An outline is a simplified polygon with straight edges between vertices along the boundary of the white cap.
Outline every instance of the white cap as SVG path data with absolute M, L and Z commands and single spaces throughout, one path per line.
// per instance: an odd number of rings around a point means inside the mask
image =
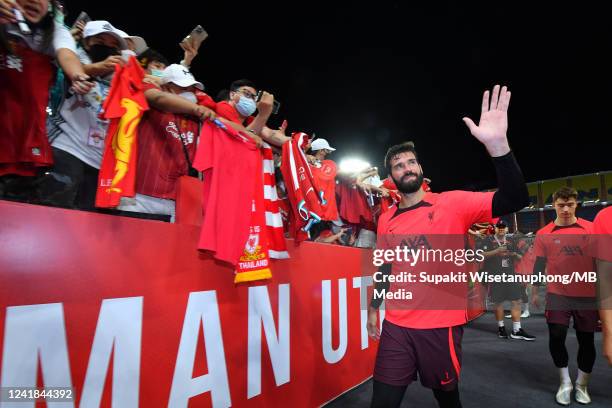
M 116 37 L 119 41 L 121 49 L 128 49 L 127 44 L 122 35 L 123 32 L 117 29 L 113 26 L 107 21 L 101 20 L 91 21 L 86 24 L 83 30 L 83 38 L 87 38 L 101 34 L 105 33 Z
M 199 90 L 204 90 L 203 84 L 195 80 L 194 76 L 190 73 L 188 69 L 181 65 L 177 64 L 172 64 L 164 69 L 161 79 L 161 84 L 173 83 L 179 86 L 184 88 L 195 85 Z
M 123 39 L 127 40 L 131 40 L 134 44 L 135 48 L 134 52 L 138 55 L 142 54 L 145 51 L 149 48 L 146 42 L 142 37 L 138 36 L 131 36 L 125 32 L 121 30 L 117 29 Z
M 320 138 L 315 140 L 314 140 L 311 145 L 311 150 L 315 151 L 325 149 L 332 151 L 335 151 L 336 149 L 331 147 L 327 141 L 328 140 Z

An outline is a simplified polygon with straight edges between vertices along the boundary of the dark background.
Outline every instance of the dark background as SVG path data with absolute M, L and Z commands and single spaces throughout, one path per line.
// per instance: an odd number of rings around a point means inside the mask
M 181 60 L 182 52 L 177 43 L 199 23 L 210 33 L 191 69 L 213 97 L 237 78 L 250 78 L 261 88 L 272 92 L 282 103 L 281 111 L 268 124 L 276 127 L 286 117 L 290 131 L 305 131 L 327 139 L 338 150 L 331 158 L 337 161 L 348 156 L 358 156 L 380 167 L 388 146 L 406 140 L 414 140 L 426 175 L 433 180 L 433 191 L 453 189 L 482 189 L 495 187 L 495 173 L 483 147 L 471 135 L 461 120 L 465 114 L 478 121 L 482 90 L 497 83 L 508 85 L 513 94 L 509 114 L 509 139 L 528 182 L 612 169 L 611 116 L 611 29 L 604 6 L 589 6 L 584 3 L 486 2 L 414 2 L 381 0 L 364 4 L 356 2 L 287 2 L 280 5 L 269 2 L 131 2 L 127 1 L 81 2 L 67 0 L 69 24 L 84 9 L 94 19 L 105 19 L 130 34 L 144 36 L 148 45 L 164 53 L 173 63 Z

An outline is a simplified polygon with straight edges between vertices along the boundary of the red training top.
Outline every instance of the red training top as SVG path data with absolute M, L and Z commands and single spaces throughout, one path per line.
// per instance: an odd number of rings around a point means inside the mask
M 593 259 L 588 253 L 589 235 L 592 230 L 592 223 L 578 217 L 577 222 L 569 226 L 558 226 L 551 222 L 537 232 L 535 243 L 535 256 L 547 258 L 546 269 L 546 275 L 565 275 L 569 278 L 573 272 L 583 273 L 594 271 Z M 595 283 L 573 281 L 568 284 L 553 282 L 547 284 L 548 292 L 564 296 L 587 297 L 596 297 Z
M 592 229 L 593 236 L 591 241 L 594 245 L 592 247 L 591 253 L 595 258 L 610 262 L 612 262 L 612 207 L 608 207 L 601 210 L 597 215 L 593 223 L 593 231 Z
M 465 250 L 465 235 L 472 224 L 491 220 L 493 192 L 482 193 L 462 191 L 452 191 L 441 193 L 427 193 L 419 204 L 406 209 L 399 209 L 395 206 L 380 216 L 378 228 L 378 249 L 391 249 L 407 247 L 413 249 L 422 248 L 454 252 Z M 403 271 L 417 274 L 417 283 L 391 283 L 390 288 L 391 295 L 400 294 L 402 289 L 413 293 L 413 299 L 386 299 L 386 319 L 395 324 L 404 327 L 422 329 L 450 327 L 467 323 L 467 283 L 430 284 L 418 282 L 420 272 L 426 272 L 427 276 L 437 275 L 442 276 L 449 275 L 453 272 L 464 272 L 469 269 L 467 264 L 460 265 L 450 262 L 428 262 L 419 261 L 413 266 L 407 263 L 392 262 L 392 275 L 399 275 Z

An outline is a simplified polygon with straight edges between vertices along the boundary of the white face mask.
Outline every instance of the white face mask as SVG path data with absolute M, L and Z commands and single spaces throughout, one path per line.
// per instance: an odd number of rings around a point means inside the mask
M 177 95 L 193 103 L 197 103 L 197 98 L 195 94 L 195 93 L 188 91 L 180 93 Z

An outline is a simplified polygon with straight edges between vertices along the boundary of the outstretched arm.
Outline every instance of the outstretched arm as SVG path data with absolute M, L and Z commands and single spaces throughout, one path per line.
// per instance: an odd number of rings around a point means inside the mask
M 483 144 L 492 158 L 497 174 L 498 188 L 493 198 L 493 216 L 497 217 L 518 211 L 529 204 L 529 194 L 522 173 L 514 156 L 510 149 L 507 137 L 508 119 L 507 113 L 511 95 L 506 86 L 502 87 L 495 85 L 491 96 L 488 90 L 484 92 L 481 108 L 481 114 L 478 126 L 468 116 L 463 119 L 473 136 Z

